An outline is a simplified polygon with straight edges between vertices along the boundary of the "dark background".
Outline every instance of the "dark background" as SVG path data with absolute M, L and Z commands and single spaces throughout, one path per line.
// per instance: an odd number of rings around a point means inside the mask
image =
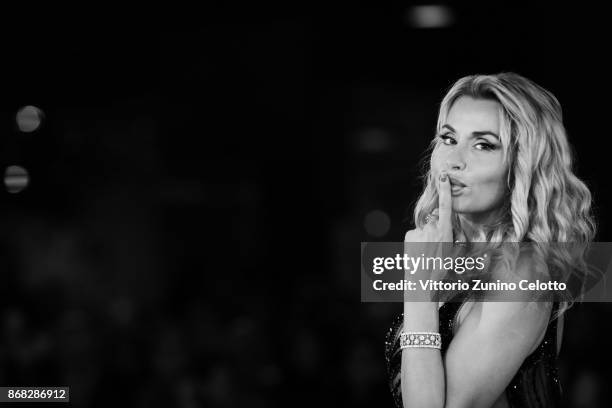
M 408 3 L 385 7 L 356 6 L 282 9 L 237 5 L 172 12 L 158 9 L 152 18 L 139 10 L 77 10 L 78 17 L 6 13 L 2 30 L 1 72 L 0 165 L 20 165 L 29 172 L 29 187 L 17 194 L 0 194 L 2 277 L 0 292 L 0 385 L 69 385 L 74 407 L 103 407 L 118 401 L 133 407 L 326 406 L 393 406 L 385 376 L 384 334 L 402 305 L 360 303 L 357 256 L 360 241 L 399 241 L 410 226 L 410 211 L 419 190 L 419 163 L 435 128 L 438 105 L 447 88 L 459 77 L 473 73 L 519 72 L 553 92 L 563 105 L 565 123 L 577 157 L 576 171 L 593 191 L 601 241 L 610 241 L 608 175 L 609 64 L 607 60 L 609 28 L 603 10 L 576 3 L 565 6 L 445 5 L 452 21 L 440 28 L 419 28 L 410 17 L 415 9 Z M 605 343 L 612 309 L 608 304 L 583 304 L 568 311 L 560 364 L 566 407 L 602 407 L 610 405 L 611 358 Z M 41 128 L 29 134 L 18 131 L 15 112 L 24 105 L 35 105 L 45 113 Z

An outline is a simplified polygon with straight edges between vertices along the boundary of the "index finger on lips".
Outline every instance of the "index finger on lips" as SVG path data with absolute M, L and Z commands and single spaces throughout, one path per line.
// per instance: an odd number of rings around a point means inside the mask
M 451 187 L 447 172 L 441 172 L 438 182 L 439 187 L 438 192 L 439 196 L 438 227 L 444 229 L 451 229 L 452 225 L 451 222 L 452 204 Z

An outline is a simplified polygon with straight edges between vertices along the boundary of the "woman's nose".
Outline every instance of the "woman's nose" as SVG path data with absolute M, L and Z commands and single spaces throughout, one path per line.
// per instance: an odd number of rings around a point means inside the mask
M 462 170 L 466 168 L 466 163 L 464 155 L 461 148 L 456 148 L 449 151 L 445 159 L 445 164 L 448 170 Z

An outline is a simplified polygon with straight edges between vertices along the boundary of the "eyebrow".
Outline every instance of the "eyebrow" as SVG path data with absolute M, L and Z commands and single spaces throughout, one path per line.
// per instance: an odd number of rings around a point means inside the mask
M 500 137 L 495 133 L 491 131 L 475 131 L 471 134 L 475 137 L 486 135 L 490 135 L 500 140 Z M 446 128 L 455 133 L 457 133 L 455 129 L 446 123 L 444 126 L 443 124 L 443 128 Z

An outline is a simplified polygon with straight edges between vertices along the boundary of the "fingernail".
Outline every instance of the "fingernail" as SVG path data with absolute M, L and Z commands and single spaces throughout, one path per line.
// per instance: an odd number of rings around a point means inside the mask
M 440 181 L 442 182 L 446 182 L 447 178 L 447 174 L 445 173 L 441 173 L 440 177 Z

